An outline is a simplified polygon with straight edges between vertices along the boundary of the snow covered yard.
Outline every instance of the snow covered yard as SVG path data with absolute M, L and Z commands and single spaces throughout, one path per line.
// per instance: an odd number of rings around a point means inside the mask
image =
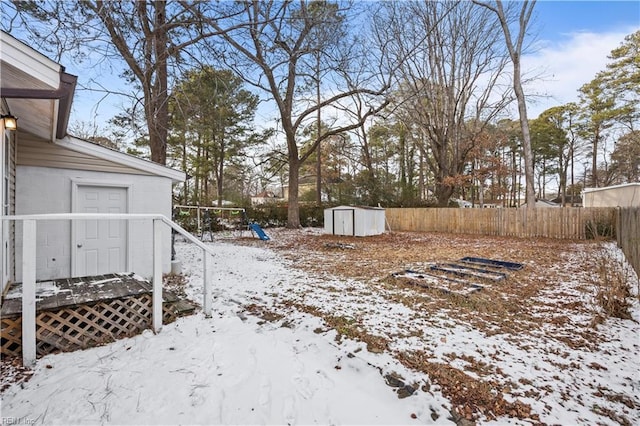
M 638 297 L 628 297 L 632 319 L 600 319 L 595 300 L 599 282 L 615 271 L 625 275 L 637 293 L 637 277 L 620 261 L 621 255 L 612 244 L 585 243 L 427 234 L 396 233 L 357 239 L 323 235 L 312 229 L 298 230 L 266 230 L 273 240 L 265 242 L 249 238 L 208 242 L 215 250 L 214 316 L 208 319 L 199 314 L 166 326 L 158 336 L 149 333 L 86 351 L 48 356 L 39 360 L 31 380 L 11 386 L 2 395 L 2 418 L 48 424 L 453 424 L 465 417 L 486 424 L 638 424 L 640 420 L 640 310 Z M 391 273 L 409 269 L 423 269 L 433 262 L 456 260 L 467 255 L 521 262 L 526 268 L 468 297 L 425 288 L 391 277 Z M 195 301 L 201 301 L 201 250 L 181 241 L 176 248 L 188 278 L 184 292 Z

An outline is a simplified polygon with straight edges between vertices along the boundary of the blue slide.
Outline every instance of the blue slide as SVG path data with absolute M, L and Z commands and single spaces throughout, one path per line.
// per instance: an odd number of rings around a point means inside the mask
M 250 226 L 251 230 L 255 232 L 261 240 L 270 240 L 270 238 L 257 223 L 252 223 L 248 226 Z

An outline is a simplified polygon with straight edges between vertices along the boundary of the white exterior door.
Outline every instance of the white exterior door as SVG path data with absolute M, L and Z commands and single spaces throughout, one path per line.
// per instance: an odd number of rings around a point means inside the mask
M 78 220 L 75 225 L 75 238 L 74 247 L 76 258 L 76 267 L 75 276 L 89 276 L 107 273 L 126 272 L 127 268 L 127 224 L 125 220 Z M 127 192 L 127 187 L 117 187 L 83 185 L 78 186 L 76 212 L 81 213 L 128 213 Z

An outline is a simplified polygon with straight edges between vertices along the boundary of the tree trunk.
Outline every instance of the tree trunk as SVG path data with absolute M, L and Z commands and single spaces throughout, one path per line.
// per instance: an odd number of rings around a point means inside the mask
M 561 171 L 560 180 L 560 191 L 561 207 L 565 207 L 566 205 L 566 171 L 562 172 Z
M 523 2 L 519 18 L 519 30 L 515 45 L 512 38 L 508 20 L 505 14 L 501 0 L 497 0 L 495 7 L 487 3 L 477 0 L 472 2 L 492 10 L 498 17 L 505 37 L 505 41 L 513 64 L 513 86 L 517 101 L 518 109 L 523 141 L 523 152 L 525 164 L 526 194 L 526 203 L 528 208 L 535 208 L 534 168 L 529 125 L 528 121 L 525 95 L 522 86 L 521 77 L 521 61 L 522 47 L 528 24 L 535 4 L 535 0 Z
M 574 143 L 572 139 L 572 144 L 570 152 L 571 152 L 570 158 L 571 160 L 571 205 L 572 207 L 574 202 L 575 204 L 575 185 L 574 172 L 575 172 L 574 165 Z
M 439 207 L 448 207 L 450 198 L 453 193 L 453 187 L 451 186 L 445 185 L 441 183 L 436 183 L 435 193 L 437 201 Z
M 218 165 L 216 175 L 217 173 L 217 203 L 218 207 L 222 207 L 223 195 L 223 181 L 224 161 L 224 157 L 221 157 Z
M 378 193 L 376 190 L 376 176 L 372 158 L 369 146 L 367 133 L 365 129 L 364 122 L 360 128 L 362 132 L 362 151 L 364 167 L 366 171 L 366 189 L 368 193 L 369 202 L 376 206 L 379 201 Z
M 599 142 L 600 136 L 600 132 L 597 128 L 594 137 L 592 157 L 592 187 L 599 187 L 598 181 L 597 164 L 597 153 Z
M 188 206 L 188 181 L 189 177 L 187 173 L 187 148 L 186 139 L 183 134 L 182 153 L 182 169 L 185 173 L 184 190 L 183 204 Z
M 226 147 L 225 137 L 226 137 L 224 130 L 218 129 L 220 131 L 220 135 L 214 130 L 212 133 L 213 143 L 216 147 L 217 155 L 213 155 L 216 159 L 216 163 L 214 167 L 214 171 L 216 179 L 216 189 L 217 195 L 216 199 L 218 207 L 222 207 L 223 198 L 224 178 Z
M 299 195 L 298 191 L 299 183 L 299 171 L 300 165 L 298 155 L 293 156 L 289 155 L 289 177 L 288 198 L 287 205 L 288 203 L 287 218 L 287 228 L 297 229 L 301 227 L 299 215 Z
M 510 198 L 511 198 L 509 206 L 512 207 L 516 207 L 517 205 L 517 164 L 516 151 L 514 147 L 511 152 L 511 165 L 512 169 L 511 182 L 511 191 Z
M 316 120 L 317 122 L 317 138 L 316 159 L 317 157 L 316 166 L 316 202 L 318 206 L 322 206 L 322 177 L 321 179 L 322 171 L 321 146 L 321 108 L 318 107 Z M 320 105 L 321 99 L 320 74 L 320 57 L 318 53 L 316 53 L 316 101 L 318 106 Z
M 168 37 L 166 31 L 155 31 L 153 34 L 152 47 L 155 59 L 156 76 L 156 80 L 153 84 L 152 95 L 151 110 L 147 109 L 148 115 L 146 118 L 149 128 L 149 142 L 151 153 L 151 160 L 162 165 L 166 165 L 166 150 L 168 130 L 167 127 L 169 121 L 168 110 L 168 72 L 167 65 L 168 59 L 167 55 Z M 156 28 L 164 28 L 166 24 L 166 13 L 165 15 L 166 2 L 154 2 L 155 11 L 154 18 Z
M 525 96 L 521 82 L 521 74 L 519 57 L 514 60 L 514 89 L 517 99 L 521 129 L 523 137 L 523 148 L 525 167 L 526 189 L 526 203 L 528 208 L 535 208 L 534 172 L 533 169 L 533 158 L 529 125 L 528 121 Z
M 399 134 L 399 145 L 398 152 L 399 150 L 400 184 L 400 193 L 401 201 L 404 206 L 407 199 L 407 187 L 408 183 L 406 165 L 407 161 L 406 156 L 406 133 L 403 127 Z
M 419 149 L 419 178 L 418 176 L 419 182 L 419 196 L 421 202 L 426 198 L 426 179 L 424 170 L 425 166 L 423 151 Z

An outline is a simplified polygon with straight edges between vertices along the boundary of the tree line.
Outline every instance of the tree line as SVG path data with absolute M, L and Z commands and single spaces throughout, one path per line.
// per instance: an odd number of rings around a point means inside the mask
M 234 2 L 154 1 L 88 1 L 72 2 L 15 2 L 2 19 L 3 30 L 23 35 L 39 49 L 59 58 L 89 61 L 103 61 L 121 69 L 120 76 L 128 82 L 130 103 L 112 121 L 120 131 L 107 135 L 76 128 L 74 133 L 185 171 L 189 178 L 175 195 L 180 203 L 210 205 L 228 200 L 245 205 L 252 194 L 276 187 L 287 192 L 288 226 L 298 227 L 300 202 L 411 206 L 430 205 L 447 206 L 453 198 L 518 207 L 524 193 L 528 206 L 534 207 L 536 198 L 559 197 L 565 206 L 585 187 L 637 181 L 640 177 L 640 134 L 637 129 L 640 82 L 639 52 L 640 32 L 632 33 L 610 54 L 608 66 L 580 88 L 578 102 L 552 107 L 533 120 L 528 119 L 520 66 L 535 2 L 421 1 L 366 3 L 344 1 L 238 1 Z M 277 118 L 257 126 L 256 114 L 264 107 Z M 519 119 L 512 118 L 510 107 L 516 104 Z M 301 193 L 301 185 L 314 189 Z M 548 187 L 557 188 L 557 193 L 549 194 Z

